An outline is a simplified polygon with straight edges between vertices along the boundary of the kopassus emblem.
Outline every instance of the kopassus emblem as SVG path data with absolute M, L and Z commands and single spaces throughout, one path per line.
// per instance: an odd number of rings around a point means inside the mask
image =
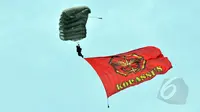
M 134 74 L 144 69 L 145 67 L 146 61 L 143 57 L 136 54 L 131 54 L 127 55 L 115 56 L 111 57 L 111 58 L 109 62 L 110 65 L 114 68 L 115 72 L 121 75 L 126 77 L 127 76 L 131 74 Z

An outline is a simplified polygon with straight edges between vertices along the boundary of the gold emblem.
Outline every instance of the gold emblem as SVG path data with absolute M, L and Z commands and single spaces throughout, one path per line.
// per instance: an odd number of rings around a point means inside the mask
M 127 76 L 131 74 L 134 74 L 144 69 L 145 68 L 146 60 L 145 61 L 143 57 L 136 54 L 130 54 L 128 55 L 115 56 L 111 57 L 111 58 L 109 62 L 110 65 L 114 68 L 115 72 L 121 75 L 126 77 Z

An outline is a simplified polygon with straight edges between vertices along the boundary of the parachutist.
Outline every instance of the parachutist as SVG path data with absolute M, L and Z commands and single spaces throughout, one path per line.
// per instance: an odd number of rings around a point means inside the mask
M 79 56 L 83 58 L 84 58 L 84 57 L 81 52 L 82 50 L 82 49 L 79 44 L 76 46 L 76 47 L 78 55 Z

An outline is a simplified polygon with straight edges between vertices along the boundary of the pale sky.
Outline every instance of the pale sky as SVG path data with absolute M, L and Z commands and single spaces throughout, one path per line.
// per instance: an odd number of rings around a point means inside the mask
M 0 20 L 0 79 L 0 112 L 132 112 L 136 111 L 141 112 L 199 112 L 200 89 L 198 89 L 199 79 L 198 70 L 200 51 L 199 53 L 200 43 L 199 35 L 200 17 L 199 13 L 200 9 L 198 0 L 119 0 L 65 0 L 0 0 L 0 11 L 1 15 Z M 75 47 L 77 43 L 69 42 L 64 42 L 59 39 L 58 25 L 60 15 L 63 10 L 78 5 L 86 5 L 91 8 L 92 13 L 89 15 L 103 17 L 103 20 L 93 19 L 88 19 L 87 30 L 87 38 L 80 42 L 85 57 L 102 56 L 116 54 L 146 46 L 152 45 L 160 48 L 165 56 L 167 56 L 174 66 L 170 71 L 138 86 L 132 87 L 110 97 L 110 107 L 108 110 L 106 95 L 104 88 L 98 76 L 92 67 L 84 60 L 77 56 Z M 159 89 L 162 83 L 165 78 L 173 78 L 174 76 L 183 78 L 189 87 L 189 95 L 186 105 L 171 105 L 161 101 L 156 98 Z

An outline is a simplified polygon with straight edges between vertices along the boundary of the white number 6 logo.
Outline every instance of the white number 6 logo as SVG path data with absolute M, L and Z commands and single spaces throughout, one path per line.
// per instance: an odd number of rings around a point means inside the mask
M 160 90 L 160 95 L 163 99 L 167 100 L 173 97 L 175 94 L 177 90 L 177 89 L 176 85 L 172 83 L 173 81 L 177 79 L 177 77 L 175 77 L 173 78 L 166 81 L 168 82 L 165 82 Z M 165 95 L 165 92 L 169 89 L 172 88 L 172 92 L 171 92 L 167 95 Z

